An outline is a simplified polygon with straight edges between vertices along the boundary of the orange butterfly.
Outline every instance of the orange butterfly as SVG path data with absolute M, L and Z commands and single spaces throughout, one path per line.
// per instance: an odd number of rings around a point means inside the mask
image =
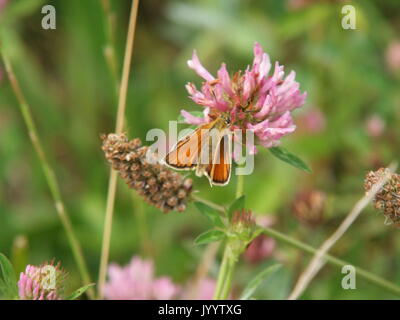
M 230 121 L 229 117 L 223 114 L 211 122 L 200 126 L 192 133 L 180 140 L 165 157 L 165 163 L 171 167 L 180 170 L 192 170 L 196 169 L 196 175 L 200 176 L 205 175 L 209 180 L 211 185 L 225 185 L 229 182 L 231 174 L 231 164 L 232 160 L 231 141 L 232 136 L 229 127 Z

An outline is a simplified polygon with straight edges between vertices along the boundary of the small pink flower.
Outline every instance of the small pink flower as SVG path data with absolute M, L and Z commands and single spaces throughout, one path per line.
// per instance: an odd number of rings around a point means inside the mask
M 22 300 L 57 300 L 61 299 L 64 287 L 64 282 L 66 275 L 64 271 L 60 269 L 60 264 L 57 265 L 51 264 L 44 264 L 38 267 L 31 265 L 27 265 L 25 272 L 21 272 L 19 281 L 18 282 L 18 286 L 19 298 Z
M 9 1 L 10 0 L 0 0 L 0 14 L 1 12 L 5 7 Z
M 181 295 L 181 299 L 186 300 L 212 300 L 214 295 L 214 293 L 216 286 L 216 281 L 213 279 L 209 277 L 205 277 L 205 278 L 200 279 L 197 283 L 188 285 L 184 291 L 183 291 Z
M 247 248 L 243 255 L 244 259 L 248 262 L 254 264 L 258 263 L 272 256 L 275 250 L 276 246 L 276 242 L 274 239 L 267 236 L 263 234 L 261 234 L 253 240 Z M 267 227 L 271 226 L 275 221 L 270 217 L 264 216 L 258 219 L 258 224 L 263 227 Z
M 385 123 L 383 119 L 379 116 L 375 114 L 374 114 L 367 119 L 365 126 L 366 126 L 366 130 L 369 136 L 374 137 L 378 137 L 382 135 L 384 131 L 385 127 Z
M 297 10 L 302 9 L 310 5 L 312 1 L 308 0 L 289 0 L 287 3 L 288 9 L 292 11 L 293 11 Z
M 276 246 L 276 241 L 272 238 L 268 237 L 264 235 L 260 235 L 252 241 L 246 250 L 244 254 L 244 259 L 248 262 L 254 264 L 258 263 L 272 256 Z
M 108 271 L 109 279 L 104 288 L 104 294 L 106 299 L 113 300 L 169 300 L 175 298 L 179 292 L 179 288 L 173 283 L 169 277 L 163 277 L 155 278 L 153 263 L 147 260 L 143 260 L 139 257 L 133 257 L 130 263 L 126 266 L 122 267 L 116 264 L 111 264 Z
M 317 108 L 311 108 L 301 115 L 298 120 L 299 122 L 299 128 L 305 130 L 306 132 L 313 133 L 317 133 L 321 132 L 325 129 L 326 125 L 326 121 L 325 116 L 323 112 Z
M 295 80 L 295 71 L 290 72 L 285 78 L 284 67 L 275 62 L 274 70 L 270 75 L 271 65 L 270 59 L 257 42 L 254 47 L 254 58 L 252 66 L 243 71 L 238 71 L 231 78 L 223 62 L 215 77 L 204 68 L 194 50 L 192 59 L 188 61 L 188 66 L 194 70 L 204 81 L 199 91 L 193 83 L 187 83 L 186 88 L 190 97 L 194 102 L 206 108 L 203 117 L 196 117 L 185 111 L 181 112 L 187 123 L 198 125 L 211 122 L 223 114 L 230 119 L 230 129 L 249 129 L 256 135 L 258 144 L 268 148 L 278 145 L 282 137 L 294 131 L 296 127 L 293 122 L 291 112 L 305 103 L 306 93 L 300 94 L 299 85 Z
M 400 40 L 396 40 L 392 42 L 391 42 L 387 48 L 386 51 L 385 55 L 386 59 L 386 63 L 390 70 L 395 72 L 400 70 Z

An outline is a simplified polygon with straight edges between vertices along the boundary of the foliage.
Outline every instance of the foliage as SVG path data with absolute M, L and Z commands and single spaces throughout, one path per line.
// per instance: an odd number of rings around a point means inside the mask
M 400 3 L 396 1 L 353 1 L 357 11 L 357 30 L 345 30 L 340 27 L 342 2 L 316 1 L 297 9 L 290 5 L 296 1 L 184 0 L 141 1 L 126 116 L 128 135 L 140 137 L 144 142 L 147 130 L 157 127 L 168 130 L 168 120 L 176 120 L 181 108 L 195 110 L 194 103 L 188 99 L 184 86 L 187 81 L 200 82 L 186 64 L 195 47 L 209 70 L 216 71 L 223 60 L 233 69 L 244 68 L 251 60 L 253 42 L 258 41 L 274 60 L 297 72 L 296 77 L 308 94 L 306 106 L 294 112 L 297 132 L 283 140 L 282 146 L 300 157 L 313 169 L 311 174 L 286 165 L 274 158 L 283 153 L 260 151 L 256 156 L 254 173 L 245 179 L 246 207 L 260 215 L 270 215 L 277 219 L 275 227 L 316 247 L 331 233 L 351 207 L 363 195 L 362 182 L 366 172 L 400 158 L 398 124 L 400 120 L 400 74 L 387 66 L 385 53 L 390 43 L 399 37 Z M 115 86 L 103 54 L 107 38 L 107 27 L 100 0 L 73 1 L 54 0 L 46 2 L 55 6 L 57 11 L 57 30 L 43 30 L 40 25 L 42 1 L 13 0 L 0 13 L 0 43 L 11 59 L 23 90 L 31 106 L 50 161 L 62 185 L 61 190 L 79 238 L 83 244 L 91 274 L 97 275 L 109 171 L 101 149 L 100 134 L 113 131 L 116 108 Z M 29 239 L 29 262 L 38 264 L 55 256 L 70 273 L 70 289 L 81 286 L 78 272 L 49 194 L 39 163 L 30 143 L 13 94 L 0 65 L 0 140 L 1 150 L 0 173 L 0 251 L 10 256 L 15 238 L 23 234 Z M 145 223 L 136 198 L 132 201 L 132 192 L 119 180 L 111 247 L 111 261 L 126 263 L 133 254 L 151 254 L 156 262 L 158 272 L 172 276 L 176 282 L 185 282 L 193 273 L 204 246 L 195 246 L 193 239 L 211 226 L 192 204 L 182 215 L 175 212 L 164 215 L 151 206 L 143 205 Z M 334 249 L 335 254 L 397 283 L 400 279 L 398 268 L 400 241 L 395 229 L 384 225 L 384 219 L 370 207 Z M 341 290 L 340 283 L 342 274 L 329 267 L 310 286 L 303 299 L 385 299 L 393 296 L 365 283 L 357 283 L 357 290 Z M 298 271 L 303 269 L 308 260 L 300 253 L 282 245 L 277 248 L 285 260 L 285 266 L 253 293 L 256 298 L 285 298 L 291 289 Z M 298 192 L 309 188 L 322 190 L 330 196 L 322 224 L 313 230 L 297 221 L 291 211 L 293 200 Z M 115 15 L 115 44 L 119 73 L 121 66 L 130 1 L 110 1 Z M 227 187 L 210 187 L 208 181 L 193 176 L 195 189 L 214 202 L 227 207 L 234 200 L 235 176 Z M 243 289 L 258 268 L 240 262 L 235 279 Z M 316 108 L 324 115 L 325 126 L 315 133 L 307 125 L 307 115 Z M 370 136 L 365 124 L 373 114 L 385 122 L 385 131 L 380 136 Z M 211 231 L 196 243 L 221 238 L 221 232 Z M 224 225 L 212 212 L 199 209 L 219 227 Z M 149 251 L 143 237 L 143 225 L 155 250 Z M 296 159 L 297 166 L 308 168 Z

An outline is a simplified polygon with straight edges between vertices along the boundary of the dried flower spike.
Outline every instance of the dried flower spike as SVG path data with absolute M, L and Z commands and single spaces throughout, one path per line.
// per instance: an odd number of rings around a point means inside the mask
M 19 296 L 21 300 L 59 300 L 63 298 L 64 286 L 66 274 L 61 267 L 60 264 L 54 265 L 54 261 L 50 263 L 46 263 L 38 267 L 31 265 L 27 265 L 25 272 L 21 272 L 19 281 L 18 282 L 18 286 Z
M 389 180 L 381 189 L 374 198 L 374 204 L 375 208 L 383 212 L 384 215 L 392 222 L 398 226 L 400 226 L 400 174 L 392 174 Z M 374 184 L 376 183 L 384 176 L 388 173 L 389 169 L 385 168 L 381 168 L 378 170 L 369 172 L 365 178 L 364 187 L 367 192 L 371 189 Z
M 103 143 L 102 148 L 108 161 L 112 165 L 113 169 L 118 171 L 121 177 L 125 180 L 129 187 L 134 189 L 143 197 L 145 201 L 166 213 L 172 210 L 176 210 L 180 212 L 184 211 L 192 190 L 192 180 L 183 178 L 181 175 L 171 170 L 160 164 L 152 164 L 147 161 L 146 157 L 149 147 L 141 145 L 140 139 L 134 139 L 129 141 L 125 134 L 110 134 L 102 137 Z

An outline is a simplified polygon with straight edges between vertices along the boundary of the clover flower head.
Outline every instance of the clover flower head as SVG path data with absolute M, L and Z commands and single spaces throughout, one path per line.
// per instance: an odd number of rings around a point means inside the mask
M 197 117 L 184 110 L 180 111 L 187 123 L 197 125 L 210 122 L 224 113 L 229 116 L 231 124 L 230 129 L 249 129 L 256 135 L 258 144 L 268 148 L 279 144 L 282 137 L 292 132 L 296 129 L 291 116 L 292 111 L 304 104 L 306 93 L 301 93 L 299 89 L 299 83 L 295 81 L 295 71 L 290 72 L 285 78 L 284 67 L 275 62 L 274 71 L 270 74 L 272 64 L 268 55 L 259 44 L 255 42 L 254 49 L 254 58 L 252 66 L 248 66 L 245 71 L 238 71 L 231 77 L 228 72 L 225 63 L 222 64 L 215 77 L 203 67 L 195 50 L 192 57 L 188 62 L 188 66 L 204 79 L 200 90 L 192 83 L 187 83 L 186 88 L 192 100 L 205 108 L 203 117 Z
M 172 282 L 170 278 L 165 276 L 156 278 L 154 275 L 154 267 L 152 261 L 147 260 L 143 260 L 139 257 L 134 256 L 128 265 L 122 267 L 116 264 L 112 264 L 109 266 L 108 273 L 109 279 L 104 288 L 104 294 L 106 299 L 113 300 L 169 300 L 174 298 L 178 295 L 180 288 Z
M 373 200 L 375 208 L 381 211 L 385 216 L 389 222 L 394 223 L 398 227 L 400 227 L 400 175 L 393 173 L 388 181 L 379 191 L 375 196 Z M 388 168 L 381 168 L 376 171 L 370 171 L 366 176 L 364 183 L 364 187 L 367 192 L 383 177 L 390 172 Z
M 19 281 L 18 282 L 18 286 L 19 298 L 22 300 L 61 300 L 64 289 L 64 284 L 66 276 L 66 273 L 61 269 L 60 264 L 54 265 L 54 261 L 50 263 L 46 263 L 38 267 L 31 265 L 27 265 L 25 272 L 21 272 Z

